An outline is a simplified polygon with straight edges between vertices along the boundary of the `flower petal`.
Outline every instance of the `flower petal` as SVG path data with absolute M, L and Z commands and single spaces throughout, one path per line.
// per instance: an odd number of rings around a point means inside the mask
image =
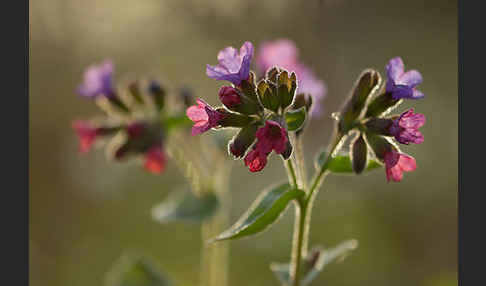
M 387 74 L 388 78 L 394 81 L 396 81 L 404 72 L 404 65 L 403 60 L 399 57 L 395 57 L 390 60 L 386 67 Z
M 406 85 L 412 88 L 415 87 L 421 83 L 422 83 L 422 75 L 416 70 L 410 70 L 403 74 L 396 80 L 396 84 L 405 85 Z

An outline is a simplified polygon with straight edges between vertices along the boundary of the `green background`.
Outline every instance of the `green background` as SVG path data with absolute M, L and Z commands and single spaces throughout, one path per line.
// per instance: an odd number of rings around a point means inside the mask
M 149 209 L 172 190 L 187 185 L 173 163 L 169 163 L 166 174 L 158 176 L 145 173 L 136 163 L 120 164 L 107 163 L 102 150 L 82 157 L 77 153 L 77 141 L 70 127 L 72 120 L 100 114 L 95 105 L 74 94 L 85 66 L 109 57 L 115 62 L 117 78 L 157 75 L 173 89 L 187 83 L 197 88 L 195 93 L 216 104 L 218 87 L 223 84 L 205 77 L 205 63 L 215 64 L 217 51 L 228 45 L 239 46 L 248 39 L 257 46 L 264 40 L 286 37 L 294 40 L 300 49 L 302 59 L 328 85 L 328 95 L 324 102 L 325 115 L 310 125 L 305 138 L 306 158 L 310 165 L 315 153 L 327 143 L 331 129 L 330 114 L 340 106 L 355 79 L 364 68 L 373 67 L 384 73 L 384 66 L 391 57 L 401 55 L 407 67 L 421 70 L 425 82 L 419 87 L 426 95 L 424 100 L 404 103 L 399 110 L 414 106 L 416 111 L 427 115 L 427 124 L 421 129 L 425 137 L 425 143 L 402 148 L 417 159 L 417 171 L 405 174 L 402 184 L 386 183 L 384 171 L 380 170 L 364 176 L 331 176 L 316 201 L 312 222 L 311 243 L 331 246 L 351 237 L 359 240 L 359 248 L 342 262 L 330 265 L 312 285 L 393 285 L 448 286 L 457 284 L 457 194 L 458 188 L 457 1 L 362 1 L 352 0 L 304 1 L 213 0 L 209 1 L 39 0 L 30 2 L 30 279 L 32 286 L 69 286 L 104 285 L 106 271 L 125 250 L 139 252 L 155 258 L 163 269 L 182 285 L 196 285 L 198 280 L 200 233 L 196 224 L 160 225 L 151 220 Z M 279 285 L 268 268 L 271 261 L 287 261 L 291 242 L 292 212 L 288 212 L 276 225 L 257 237 L 231 242 L 230 285 Z M 235 162 L 234 174 L 231 179 L 233 206 L 231 221 L 235 221 L 262 189 L 271 183 L 284 179 L 284 170 L 276 156 L 272 156 L 264 173 L 252 174 L 239 162 Z

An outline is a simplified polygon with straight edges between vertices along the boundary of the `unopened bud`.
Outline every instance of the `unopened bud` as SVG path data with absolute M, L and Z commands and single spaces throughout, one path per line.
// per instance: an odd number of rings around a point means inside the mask
M 353 169 L 356 174 L 360 174 L 365 168 L 367 163 L 367 146 L 362 134 L 360 134 L 357 138 L 352 144 L 351 152 L 352 164 Z
M 229 152 L 236 158 L 240 158 L 244 156 L 247 150 L 251 145 L 254 141 L 256 137 L 256 133 L 258 126 L 257 124 L 252 124 L 242 128 L 236 135 L 229 144 Z
M 165 91 L 157 81 L 153 80 L 152 80 L 149 85 L 149 92 L 153 99 L 156 106 L 159 111 L 163 109 L 165 102 L 165 97 L 166 93 Z

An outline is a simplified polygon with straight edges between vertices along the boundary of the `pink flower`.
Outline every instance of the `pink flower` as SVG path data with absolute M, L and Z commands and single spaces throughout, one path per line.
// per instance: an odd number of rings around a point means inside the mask
M 394 150 L 386 153 L 384 159 L 386 168 L 386 172 L 387 180 L 388 181 L 392 180 L 396 182 L 400 182 L 402 180 L 404 171 L 408 172 L 416 170 L 416 162 L 414 158 L 406 154 L 400 153 Z
M 265 166 L 267 162 L 267 158 L 268 154 L 262 153 L 262 152 L 258 147 L 256 144 L 255 147 L 244 157 L 245 166 L 248 166 L 250 171 L 253 172 L 258 172 L 262 170 Z
M 419 144 L 423 142 L 424 138 L 420 131 L 418 131 L 418 128 L 425 124 L 425 116 L 422 114 L 414 114 L 414 109 L 411 109 L 401 114 L 399 118 L 395 120 L 389 129 L 390 134 L 394 136 L 397 141 L 403 144 L 407 144 L 412 143 Z
M 100 128 L 95 127 L 90 124 L 90 123 L 78 120 L 77 119 L 74 123 L 73 121 L 72 127 L 75 131 L 80 140 L 79 151 L 82 153 L 87 153 L 91 148 L 91 147 L 95 140 L 100 134 Z
M 162 150 L 161 146 L 156 145 L 152 147 L 151 147 L 146 154 L 144 166 L 145 170 L 146 170 L 151 173 L 158 174 L 162 173 L 164 171 L 165 167 L 166 158 Z
M 237 90 L 234 88 L 230 86 L 222 86 L 220 89 L 218 94 L 221 101 L 226 107 L 231 108 L 232 108 L 240 104 L 241 104 L 241 98 Z
M 195 123 L 192 129 L 192 135 L 195 135 L 203 133 L 214 127 L 216 127 L 219 125 L 219 121 L 224 118 L 225 115 L 217 111 L 201 99 L 197 99 L 197 105 L 191 106 L 186 110 L 186 115 Z
M 326 86 L 323 81 L 319 80 L 312 70 L 300 62 L 298 58 L 298 49 L 293 41 L 286 39 L 278 39 L 276 40 L 262 43 L 257 54 L 256 63 L 261 73 L 265 73 L 270 68 L 276 66 L 283 68 L 290 72 L 294 71 L 297 76 L 298 86 L 296 94 L 303 93 L 308 94 L 312 97 L 313 101 L 310 112 L 310 116 L 320 116 L 322 112 L 321 100 L 326 96 L 327 90 Z
M 246 155 L 244 160 L 246 166 L 248 166 L 251 172 L 257 172 L 262 170 L 265 166 L 267 162 L 267 157 L 274 149 L 277 154 L 282 154 L 286 150 L 287 138 L 287 133 L 285 129 L 280 126 L 276 121 L 267 120 L 264 127 L 260 127 L 256 133 L 257 141 L 250 152 Z

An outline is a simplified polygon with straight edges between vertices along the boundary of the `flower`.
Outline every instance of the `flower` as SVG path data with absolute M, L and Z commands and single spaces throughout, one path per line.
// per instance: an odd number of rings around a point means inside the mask
M 252 43 L 247 41 L 241 46 L 239 53 L 236 49 L 232 47 L 228 47 L 224 49 L 219 52 L 217 57 L 218 61 L 218 65 L 214 66 L 207 65 L 206 70 L 206 74 L 211 78 L 218 80 L 226 80 L 231 82 L 237 86 L 240 85 L 241 81 L 245 80 L 249 78 L 250 66 L 251 61 L 253 54 L 253 47 Z
M 151 173 L 158 174 L 162 173 L 164 171 L 165 167 L 166 158 L 164 153 L 162 150 L 161 146 L 157 145 L 155 145 L 149 149 L 146 154 L 144 166 L 145 170 L 146 170 Z
M 115 93 L 113 87 L 113 80 L 112 80 L 114 68 L 111 60 L 106 60 L 98 65 L 92 65 L 87 68 L 84 73 L 83 83 L 79 86 L 77 90 L 80 95 L 89 98 L 94 98 L 98 96 L 114 97 Z
M 287 137 L 287 133 L 285 129 L 280 126 L 276 121 L 267 120 L 264 127 L 259 128 L 256 133 L 257 141 L 258 148 L 262 150 L 265 153 L 270 153 L 273 149 L 278 155 L 284 152 L 286 148 L 286 144 L 288 140 Z
M 419 99 L 425 96 L 422 92 L 418 91 L 416 88 L 422 81 L 422 77 L 420 73 L 416 70 L 410 70 L 406 72 L 404 70 L 404 65 L 403 61 L 400 57 L 396 57 L 391 59 L 387 65 L 386 68 L 388 80 L 386 86 L 386 92 L 391 93 L 393 98 L 396 100 L 404 98 L 409 99 Z
M 263 42 L 261 45 L 257 54 L 256 61 L 257 66 L 259 70 L 263 73 L 269 69 L 277 65 L 278 66 L 288 70 L 293 70 L 298 64 L 298 50 L 294 42 L 288 39 L 276 39 L 278 40 Z
M 313 103 L 310 110 L 310 115 L 316 117 L 320 116 L 322 113 L 322 107 L 321 102 L 327 92 L 327 88 L 323 81 L 319 80 L 315 75 L 312 70 L 300 62 L 298 58 L 298 50 L 294 42 L 288 39 L 279 39 L 272 41 L 263 43 L 260 47 L 256 57 L 257 66 L 262 74 L 270 68 L 276 66 L 283 68 L 290 72 L 294 71 L 297 76 L 297 81 L 298 85 L 296 94 L 303 93 L 312 95 Z
M 237 90 L 234 88 L 230 86 L 222 86 L 220 89 L 218 94 L 220 99 L 223 104 L 229 108 L 232 108 L 240 104 L 241 104 L 241 98 Z
M 416 162 L 414 158 L 406 154 L 400 153 L 394 150 L 386 152 L 384 160 L 386 168 L 386 173 L 387 181 L 392 180 L 396 182 L 400 182 L 403 177 L 403 171 L 409 172 L 416 170 Z
M 219 125 L 219 121 L 225 117 L 224 114 L 217 111 L 201 99 L 197 99 L 197 105 L 191 106 L 186 110 L 186 115 L 195 123 L 192 129 L 192 135 L 195 135 L 203 133 L 210 129 Z
M 253 172 L 258 172 L 262 170 L 265 166 L 267 162 L 267 158 L 268 154 L 263 153 L 258 147 L 258 145 L 255 145 L 253 149 L 244 157 L 245 166 L 248 166 L 250 171 Z
M 77 121 L 73 122 L 72 127 L 75 131 L 80 140 L 79 151 L 82 153 L 87 153 L 91 148 L 92 144 L 93 144 L 95 139 L 100 135 L 100 128 L 95 127 L 93 126 L 89 123 L 84 121 L 76 120 Z
M 246 166 L 248 166 L 251 172 L 257 172 L 262 170 L 265 166 L 267 162 L 267 157 L 274 149 L 277 154 L 282 154 L 286 150 L 287 138 L 287 133 L 285 129 L 280 126 L 276 121 L 267 120 L 264 127 L 259 128 L 256 133 L 257 141 L 250 152 L 246 155 L 244 160 Z
M 399 118 L 393 121 L 393 123 L 389 129 L 390 134 L 394 136 L 397 141 L 403 144 L 407 144 L 412 143 L 419 144 L 423 142 L 424 138 L 420 131 L 418 131 L 418 128 L 425 124 L 425 116 L 422 114 L 414 114 L 414 109 L 411 109 L 401 114 Z

